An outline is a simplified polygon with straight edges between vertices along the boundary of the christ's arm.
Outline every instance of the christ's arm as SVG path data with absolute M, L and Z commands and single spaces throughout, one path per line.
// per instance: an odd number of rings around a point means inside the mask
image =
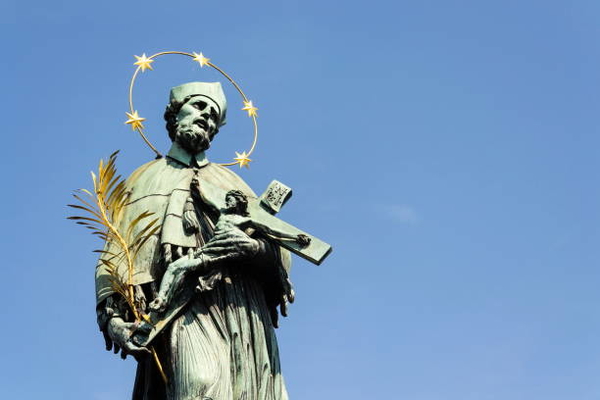
M 296 241 L 300 246 L 305 247 L 309 245 L 311 240 L 307 235 L 301 234 L 291 234 L 287 232 L 282 231 L 273 229 L 264 224 L 254 220 L 250 220 L 251 226 L 257 230 L 274 239 Z

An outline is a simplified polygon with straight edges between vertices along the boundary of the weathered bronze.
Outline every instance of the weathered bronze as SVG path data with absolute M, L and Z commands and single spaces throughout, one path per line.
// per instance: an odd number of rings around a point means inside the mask
M 278 349 L 274 329 L 278 324 L 278 307 L 282 315 L 287 315 L 287 307 L 295 298 L 289 278 L 290 260 L 288 250 L 316 264 L 320 264 L 332 249 L 329 245 L 274 216 L 290 197 L 291 189 L 275 180 L 260 198 L 231 170 L 207 160 L 205 153 L 225 119 L 226 101 L 219 83 L 192 82 L 173 89 L 165 117 L 172 146 L 166 157 L 149 162 L 134 171 L 124 184 L 127 202 L 115 217 L 116 228 L 134 237 L 144 237 L 144 242 L 136 252 L 134 268 L 128 267 L 122 257 L 115 257 L 115 241 L 109 236 L 96 270 L 97 316 L 108 348 L 139 360 L 133 396 L 134 400 L 196 399 L 227 400 L 284 400 L 288 398 L 280 369 Z M 115 287 L 115 276 L 130 275 L 133 305 Z M 134 223 L 139 216 L 151 214 L 159 227 L 149 236 L 143 225 Z

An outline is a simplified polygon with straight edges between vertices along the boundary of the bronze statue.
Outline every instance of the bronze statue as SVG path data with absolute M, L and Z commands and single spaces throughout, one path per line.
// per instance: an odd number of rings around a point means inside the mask
M 133 398 L 142 400 L 187 399 L 283 400 L 288 398 L 280 368 L 277 342 L 274 331 L 278 324 L 278 310 L 285 316 L 288 304 L 294 301 L 294 292 L 289 279 L 290 257 L 287 249 L 318 264 L 330 253 L 330 246 L 273 216 L 289 195 L 284 186 L 275 181 L 259 199 L 240 177 L 225 167 L 209 162 L 204 153 L 225 121 L 227 105 L 220 83 L 192 82 L 173 88 L 165 114 L 172 147 L 166 156 L 143 165 L 131 174 L 120 189 L 127 196 L 115 217 L 115 229 L 129 230 L 131 237 L 140 238 L 135 253 L 135 266 L 130 267 L 131 292 L 134 300 L 128 303 L 115 283 L 115 277 L 126 275 L 123 256 L 117 257 L 114 236 L 106 236 L 107 241 L 96 270 L 97 315 L 100 328 L 106 339 L 107 349 L 134 356 L 138 362 Z M 150 215 L 157 220 L 153 229 L 137 221 Z M 144 317 L 144 322 L 136 321 L 138 315 Z M 158 364 L 164 370 L 163 379 Z

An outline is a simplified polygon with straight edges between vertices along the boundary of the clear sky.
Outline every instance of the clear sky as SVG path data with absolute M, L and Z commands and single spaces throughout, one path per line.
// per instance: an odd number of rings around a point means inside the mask
M 71 190 L 90 186 L 89 171 L 113 151 L 121 148 L 118 169 L 126 175 L 154 156 L 124 123 L 133 56 L 167 50 L 201 51 L 233 76 L 259 108 L 260 139 L 250 169 L 238 173 L 259 193 L 275 178 L 294 188 L 294 196 L 279 216 L 333 244 L 335 253 L 319 268 L 297 257 L 292 275 L 298 298 L 278 332 L 284 376 L 292 399 L 524 400 L 595 400 L 600 398 L 600 200 L 599 166 L 600 4 L 596 1 L 478 1 L 234 1 L 112 2 L 3 0 L 0 4 L 1 86 L 4 98 L 0 112 L 4 134 L 1 253 L 3 257 L 0 344 L 0 398 L 120 400 L 130 397 L 136 363 L 107 353 L 95 321 L 94 274 L 96 239 L 66 219 Z M 161 115 L 171 87 L 191 80 L 218 80 L 219 76 L 182 57 L 161 58 L 137 81 L 136 106 L 147 119 L 147 133 L 163 152 L 169 148 Z M 230 104 L 229 122 L 219 134 L 208 157 L 225 162 L 251 142 L 251 126 L 232 87 L 225 85 Z

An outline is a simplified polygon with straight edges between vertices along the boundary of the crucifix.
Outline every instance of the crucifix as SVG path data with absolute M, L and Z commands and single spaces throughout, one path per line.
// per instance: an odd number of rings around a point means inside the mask
M 245 232 L 251 235 L 257 230 L 264 234 L 268 239 L 316 265 L 320 265 L 333 249 L 330 245 L 314 236 L 303 231 L 275 216 L 287 201 L 291 198 L 292 192 L 291 188 L 274 179 L 265 191 L 258 199 L 244 198 L 247 202 L 244 209 L 247 218 L 240 218 L 236 215 L 241 224 L 247 226 Z M 148 346 L 157 335 L 162 331 L 187 303 L 193 294 L 191 286 L 183 287 L 178 296 L 160 297 L 167 296 L 168 291 L 172 294 L 178 289 L 172 286 L 176 280 L 183 284 L 184 274 L 192 266 L 197 267 L 203 264 L 215 264 L 214 259 L 223 262 L 227 260 L 227 255 L 221 255 L 203 262 L 201 248 L 194 258 L 182 259 L 171 265 L 165 274 L 161 286 L 161 295 L 149 306 L 153 311 L 145 317 L 143 321 L 132 337 L 133 342 L 140 346 Z M 205 181 L 202 186 L 201 196 L 204 204 L 221 213 L 220 220 L 229 208 L 228 199 L 230 193 Z M 212 276 L 209 284 L 204 276 L 199 279 L 200 284 L 195 290 L 211 290 L 216 280 L 221 278 L 220 272 L 216 271 Z M 165 287 L 167 282 L 170 287 Z

